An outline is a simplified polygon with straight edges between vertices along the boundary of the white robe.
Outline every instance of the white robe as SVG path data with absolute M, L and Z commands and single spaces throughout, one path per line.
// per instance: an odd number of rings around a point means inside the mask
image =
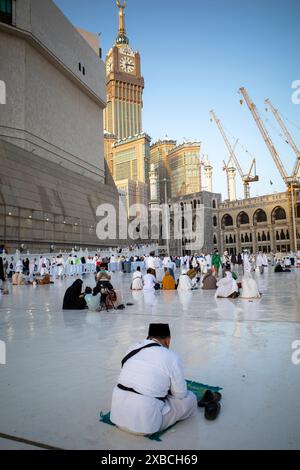
M 256 266 L 258 267 L 262 267 L 264 263 L 263 260 L 263 256 L 260 254 L 259 254 L 256 259 Z
M 143 290 L 146 291 L 154 291 L 154 287 L 156 283 L 156 279 L 155 279 L 154 275 L 150 274 L 146 274 L 143 278 L 144 282 Z
M 227 271 L 224 278 L 220 279 L 217 283 L 217 290 L 215 296 L 216 297 L 227 298 L 235 292 L 238 292 L 238 287 L 236 281 L 232 278 L 232 273 Z
M 250 273 L 246 272 L 242 279 L 242 285 L 241 298 L 245 298 L 249 299 L 256 298 L 260 298 L 260 294 L 257 285 L 256 281 L 253 279 Z
M 251 272 L 251 267 L 248 255 L 249 254 L 245 253 L 243 255 L 243 266 L 244 272 Z
M 188 275 L 186 274 L 181 274 L 179 280 L 179 282 L 177 290 L 180 291 L 187 291 L 192 289 L 192 281 Z
M 177 421 L 189 417 L 197 410 L 197 401 L 194 394 L 188 392 L 182 366 L 179 358 L 174 352 L 164 347 L 152 347 L 141 351 L 127 361 L 123 367 L 118 379 L 118 383 L 135 390 L 141 394 L 121 390 L 116 386 L 113 391 L 110 420 L 117 426 L 132 433 L 151 434 L 168 427 Z M 131 346 L 127 353 L 154 341 L 148 340 Z M 158 400 L 157 397 L 166 397 L 170 389 L 172 396 L 164 401 Z
M 142 277 L 143 279 L 142 273 L 139 271 L 137 271 L 133 273 L 131 290 L 142 290 L 143 288 L 143 282 Z

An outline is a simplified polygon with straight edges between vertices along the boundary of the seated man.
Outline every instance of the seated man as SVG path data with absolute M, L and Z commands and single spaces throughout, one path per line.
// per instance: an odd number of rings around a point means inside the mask
M 118 380 L 118 384 L 113 390 L 110 420 L 120 428 L 126 431 L 137 434 L 151 434 L 167 428 L 180 420 L 184 420 L 194 414 L 197 407 L 197 399 L 193 393 L 188 391 L 181 363 L 177 355 L 169 349 L 170 341 L 170 332 L 168 324 L 150 324 L 147 339 L 130 347 L 122 363 L 122 369 Z
M 225 274 L 225 276 L 217 282 L 217 289 L 215 297 L 218 298 L 235 298 L 239 296 L 239 292 L 237 283 L 234 279 L 231 272 L 230 271 L 230 267 L 226 267 Z
M 178 283 L 178 290 L 187 291 L 191 290 L 193 287 L 192 281 L 188 275 L 186 270 L 183 270 L 182 273 L 179 278 Z
M 212 272 L 211 268 L 210 270 L 209 268 L 207 272 L 204 276 L 202 282 L 202 289 L 207 290 L 211 290 L 211 289 L 215 290 L 217 287 L 217 282 L 216 278 Z

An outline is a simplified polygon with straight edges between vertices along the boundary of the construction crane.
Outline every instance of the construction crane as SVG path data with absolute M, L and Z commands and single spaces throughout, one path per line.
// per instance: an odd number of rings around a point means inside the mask
M 250 195 L 250 183 L 256 182 L 260 179 L 256 174 L 256 162 L 254 158 L 252 162 L 251 166 L 247 174 L 244 173 L 235 154 L 222 126 L 220 119 L 218 118 L 213 110 L 211 110 L 210 113 L 218 128 L 224 140 L 226 146 L 231 156 L 241 178 L 244 186 L 244 197 L 249 199 Z M 254 168 L 254 175 L 251 174 Z
M 265 103 L 271 110 L 284 133 L 287 142 L 293 150 L 297 158 L 293 170 L 293 178 L 297 178 L 300 166 L 300 151 L 295 142 L 293 138 L 287 128 L 282 118 L 279 113 L 278 109 L 275 108 L 271 102 L 270 99 L 265 99 Z
M 293 240 L 294 250 L 297 251 L 297 241 L 296 218 L 295 214 L 296 206 L 295 189 L 300 188 L 300 180 L 296 172 L 295 176 L 295 169 L 291 176 L 289 176 L 273 143 L 266 128 L 265 127 L 258 111 L 255 104 L 253 103 L 244 87 L 239 89 L 239 91 L 243 96 L 254 119 L 262 136 L 273 159 L 282 178 L 287 186 L 290 215 L 292 234 L 293 232 Z M 298 156 L 297 158 L 297 169 L 298 167 Z M 243 102 L 241 99 L 241 105 Z

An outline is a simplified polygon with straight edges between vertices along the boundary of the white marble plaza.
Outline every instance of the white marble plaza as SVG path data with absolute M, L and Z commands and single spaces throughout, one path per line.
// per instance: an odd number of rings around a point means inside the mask
M 132 295 L 129 289 L 131 275 L 114 273 L 112 283 L 122 291 L 124 303 L 134 301 L 134 305 L 120 311 L 93 313 L 86 311 L 62 311 L 62 300 L 65 289 L 73 280 L 57 281 L 51 286 L 9 286 L 10 294 L 0 297 L 0 339 L 6 343 L 7 363 L 0 366 L 0 449 L 33 448 L 28 445 L 1 438 L 1 433 L 65 449 L 300 449 L 300 366 L 292 363 L 292 342 L 300 338 L 300 269 L 287 273 L 274 274 L 272 267 L 264 275 L 255 274 L 263 295 L 260 300 L 250 301 L 244 300 L 214 299 L 214 292 L 200 290 L 184 294 L 176 292 L 159 292 L 146 297 L 142 292 Z M 117 380 L 121 361 L 129 344 L 146 336 L 149 322 L 169 322 L 172 334 L 171 346 L 183 359 L 187 378 L 212 385 L 223 386 L 222 411 L 215 422 L 205 421 L 203 410 L 199 409 L 197 416 L 178 424 L 162 437 L 162 442 L 155 442 L 143 437 L 133 436 L 99 422 L 99 411 L 109 411 L 112 388 Z M 94 280 L 91 275 L 83 284 L 94 286 Z

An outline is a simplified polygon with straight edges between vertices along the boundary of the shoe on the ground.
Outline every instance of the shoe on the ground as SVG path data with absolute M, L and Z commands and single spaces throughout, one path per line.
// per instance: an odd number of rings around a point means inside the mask
M 210 401 L 205 407 L 205 418 L 208 420 L 215 420 L 219 414 L 221 409 L 221 407 L 220 403 L 215 401 Z
M 213 401 L 218 402 L 220 401 L 222 397 L 221 393 L 217 392 L 213 392 L 210 390 L 206 390 L 202 399 L 198 401 L 198 406 L 200 407 L 204 407 L 209 403 Z

